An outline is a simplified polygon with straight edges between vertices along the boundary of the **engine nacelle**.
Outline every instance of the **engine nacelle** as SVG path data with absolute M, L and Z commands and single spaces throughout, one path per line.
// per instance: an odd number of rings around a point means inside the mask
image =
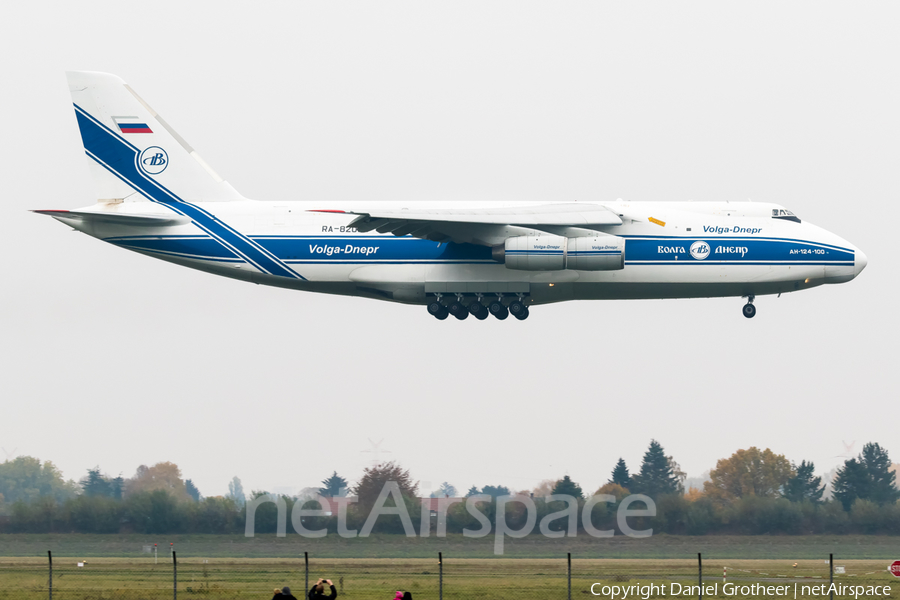
M 499 250 L 507 268 L 518 270 L 539 271 L 565 270 L 566 258 L 567 238 L 559 236 L 547 235 L 540 236 L 519 236 L 507 238 L 503 247 L 495 247 L 493 254 L 494 258 L 500 260 L 497 255 Z
M 624 268 L 625 244 L 624 238 L 613 236 L 597 236 L 589 237 L 568 238 L 567 257 L 566 269 L 589 271 L 619 270 Z
M 625 239 L 614 236 L 601 236 L 569 238 L 552 235 L 539 235 L 537 236 L 517 236 L 506 239 L 504 246 L 497 246 L 492 249 L 492 258 L 506 264 L 508 269 L 535 271 L 554 271 L 567 269 L 588 271 L 617 270 L 624 268 L 624 257 Z

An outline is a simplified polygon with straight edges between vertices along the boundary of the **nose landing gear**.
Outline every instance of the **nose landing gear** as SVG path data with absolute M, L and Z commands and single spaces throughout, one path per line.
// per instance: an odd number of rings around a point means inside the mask
M 742 308 L 742 313 L 744 317 L 748 318 L 753 318 L 756 314 L 756 308 L 753 303 L 755 296 L 751 295 L 747 297 L 748 301 Z

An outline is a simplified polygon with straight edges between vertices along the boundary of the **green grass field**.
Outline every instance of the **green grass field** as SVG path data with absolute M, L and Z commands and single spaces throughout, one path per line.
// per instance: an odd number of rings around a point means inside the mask
M 167 551 L 170 542 L 174 542 L 177 552 L 184 558 L 287 558 L 301 556 L 304 551 L 317 558 L 434 558 L 440 550 L 448 558 L 493 558 L 493 536 L 477 539 L 454 535 L 443 538 L 408 538 L 397 535 L 374 535 L 368 538 L 343 539 L 335 535 L 320 539 L 308 539 L 295 534 L 280 538 L 270 535 L 260 535 L 254 538 L 222 535 L 137 535 L 41 534 L 0 534 L 0 557 L 46 556 L 48 550 L 61 557 L 99 557 L 140 558 L 143 545 L 158 543 L 161 551 Z M 883 559 L 892 560 L 900 558 L 900 537 L 851 535 L 839 536 L 683 536 L 657 535 L 644 539 L 634 539 L 623 536 L 599 539 L 582 534 L 574 538 L 550 539 L 539 536 L 505 540 L 504 558 L 558 558 L 571 551 L 576 558 L 616 559 L 627 558 L 646 559 L 669 558 L 694 559 L 698 552 L 711 559 L 824 559 L 831 553 L 843 560 Z
M 446 559 L 443 565 L 443 599 L 476 598 L 487 600 L 506 598 L 565 598 L 568 589 L 566 559 L 501 559 Z M 171 563 L 165 560 L 155 565 L 152 558 L 133 559 L 102 557 L 88 559 L 84 568 L 77 567 L 75 558 L 55 559 L 52 596 L 58 600 L 122 600 L 136 598 L 162 600 L 174 597 L 175 580 Z M 305 573 L 302 559 L 197 559 L 179 561 L 177 580 L 178 598 L 207 598 L 211 600 L 271 599 L 273 588 L 288 585 L 302 599 Z M 439 565 L 436 559 L 394 559 L 311 559 L 310 580 L 325 576 L 334 580 L 341 597 L 391 599 L 395 590 L 410 590 L 416 600 L 439 597 Z M 655 584 L 668 586 L 667 592 L 647 594 L 652 598 L 686 597 L 671 595 L 671 584 L 697 585 L 697 559 L 572 559 L 572 597 L 591 597 L 591 584 L 600 592 L 603 585 L 624 587 Z M 828 581 L 828 563 L 822 560 L 704 560 L 704 586 L 719 584 L 717 598 L 773 597 L 768 595 L 726 594 L 722 587 L 722 568 L 727 566 L 729 582 L 737 586 L 755 584 L 787 586 L 793 599 L 793 586 L 820 585 Z M 49 598 L 49 580 L 46 558 L 0 558 L 0 598 L 12 600 L 35 600 Z M 900 598 L 900 582 L 886 571 L 887 560 L 850 560 L 837 562 L 846 572 L 834 577 L 837 584 L 892 586 L 890 594 L 877 594 L 877 598 Z M 811 594 L 800 593 L 797 597 L 812 598 Z

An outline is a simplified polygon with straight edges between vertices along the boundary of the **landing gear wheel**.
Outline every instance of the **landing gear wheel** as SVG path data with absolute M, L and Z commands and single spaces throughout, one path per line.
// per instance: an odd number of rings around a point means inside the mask
M 488 309 L 491 314 L 499 320 L 503 320 L 508 317 L 509 313 L 508 309 L 498 300 L 497 300 L 490 303 Z
M 440 320 L 446 319 L 449 313 L 446 307 L 438 301 L 435 301 L 428 304 L 427 309 L 429 313 L 436 318 Z
M 509 312 L 515 317 L 520 320 L 527 318 L 527 306 L 522 302 L 517 300 L 510 303 L 509 308 Z
M 451 315 L 455 316 L 459 313 L 464 311 L 467 313 L 466 307 L 462 305 L 462 303 L 457 300 L 450 303 L 447 307 Z
M 459 320 L 465 320 L 469 316 L 469 312 L 466 306 L 461 303 L 460 301 L 456 300 L 451 303 L 448 308 L 450 314 L 454 316 Z
M 479 301 L 476 300 L 469 304 L 468 310 L 473 316 L 479 320 L 485 320 L 489 315 L 488 309 Z
M 746 303 L 742 308 L 742 313 L 744 317 L 748 318 L 753 318 L 756 314 L 756 307 L 750 303 Z

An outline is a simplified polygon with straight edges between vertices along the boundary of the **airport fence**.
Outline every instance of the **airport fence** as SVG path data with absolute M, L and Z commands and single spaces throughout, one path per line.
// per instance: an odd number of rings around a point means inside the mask
M 106 559 L 79 561 L 68 558 L 55 560 L 49 553 L 45 564 L 7 558 L 0 562 L 0 600 L 270 600 L 277 588 L 290 587 L 293 595 L 302 600 L 318 578 L 332 579 L 339 597 L 393 600 L 397 591 L 410 591 L 414 600 L 431 599 L 443 600 L 520 598 L 526 599 L 602 597 L 611 600 L 678 598 L 742 599 L 757 598 L 816 599 L 872 598 L 900 600 L 900 581 L 882 561 L 848 561 L 836 564 L 833 558 L 814 560 L 716 560 L 698 555 L 683 559 L 604 559 L 567 556 L 539 559 L 480 559 L 448 558 L 441 553 L 432 559 L 317 559 L 306 554 L 296 559 L 226 559 L 180 558 L 174 553 L 158 560 Z

